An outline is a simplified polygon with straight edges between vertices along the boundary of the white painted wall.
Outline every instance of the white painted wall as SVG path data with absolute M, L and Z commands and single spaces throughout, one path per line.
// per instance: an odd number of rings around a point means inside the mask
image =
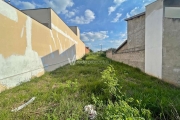
M 7 58 L 4 58 L 2 54 L 0 54 L 0 83 L 8 88 L 14 87 L 18 85 L 23 82 L 26 82 L 30 80 L 32 76 L 36 76 L 41 73 L 44 72 L 43 63 L 42 65 L 41 57 L 39 57 L 38 53 L 32 50 L 31 35 L 32 37 L 32 19 L 29 17 L 27 17 L 25 28 L 26 28 L 26 37 L 27 45 L 25 53 L 25 55 L 13 55 Z M 11 76 L 13 77 L 8 77 Z
M 3 1 L 0 1 L 0 14 L 5 16 L 10 19 L 16 22 L 18 22 L 18 16 L 16 10 L 12 7 L 8 5 L 8 4 Z
M 145 31 L 145 71 L 146 73 L 154 76 L 160 78 L 162 78 L 162 47 L 163 23 L 163 2 L 161 1 L 157 1 L 147 6 L 146 9 Z
M 165 17 L 170 18 L 180 18 L 180 8 L 178 7 L 165 7 Z
M 38 24 L 34 24 L 34 20 L 30 17 L 26 15 L 26 18 L 22 16 L 24 14 L 19 13 L 16 9 L 11 6 L 3 1 L 0 0 L 0 15 L 3 16 L 4 20 L 8 19 L 8 23 L 10 19 L 12 23 L 6 30 L 12 28 L 13 32 L 17 30 L 17 34 L 24 40 L 26 40 L 26 49 L 23 48 L 24 54 L 12 53 L 11 55 L 5 56 L 3 52 L 1 53 L 0 54 L 0 92 L 5 89 L 14 87 L 24 82 L 30 81 L 32 77 L 41 75 L 46 71 L 50 71 L 54 70 L 59 67 L 70 63 L 75 60 L 76 60 L 76 47 L 78 47 L 74 44 L 82 44 L 78 42 L 80 41 L 76 41 L 74 36 L 73 39 L 67 32 L 62 30 L 61 27 L 55 26 L 54 24 L 50 22 L 50 27 L 52 24 L 52 29 L 49 29 L 49 34 L 51 37 L 55 47 L 57 48 L 56 51 L 53 51 L 52 46 L 53 44 L 50 43 L 45 56 L 40 56 L 37 51 L 33 50 L 32 46 L 33 26 Z M 34 15 L 41 18 L 42 19 L 41 23 L 48 22 L 47 20 L 51 18 L 50 14 L 51 10 L 45 9 L 44 13 L 41 9 L 40 9 L 38 15 L 35 10 L 30 11 L 34 11 Z M 60 34 L 66 38 L 63 39 L 67 39 L 66 44 L 66 46 L 63 41 L 62 43 L 59 37 Z M 21 28 L 17 28 L 16 26 L 11 26 L 15 24 L 19 24 Z M 59 52 L 57 47 L 58 43 L 60 45 Z M 1 39 L 0 41 L 7 41 L 6 38 L 5 39 Z M 41 12 L 43 16 L 43 17 L 38 16 Z M 66 47 L 67 44 L 69 44 L 69 48 Z M 49 15 L 48 13 L 46 14 L 47 11 L 49 11 Z M 38 29 L 41 30 L 40 26 Z M 16 39 L 13 41 L 17 41 Z M 26 21 L 23 20 L 26 19 Z M 21 18 L 22 20 L 19 19 Z M 26 39 L 23 38 L 25 37 Z
M 46 70 L 44 70 L 44 64 L 43 66 L 42 59 L 44 57 L 40 57 L 37 52 L 32 50 L 32 20 L 28 15 L 27 17 L 26 23 L 24 26 L 20 35 L 21 37 L 24 35 L 26 35 L 26 39 L 27 43 L 26 50 L 24 55 L 11 55 L 10 57 L 6 58 L 0 53 L 0 84 L 6 86 L 7 88 L 11 88 L 16 86 L 24 82 L 25 82 L 29 81 L 32 77 L 42 73 Z M 63 61 L 65 61 L 66 62 L 59 65 L 61 66 L 67 64 L 73 55 L 73 59 L 76 54 L 75 52 L 75 48 L 71 50 L 73 52 L 67 52 L 67 50 L 60 48 L 61 51 L 59 56 L 59 53 L 54 55 L 53 52 L 52 47 L 53 46 L 49 45 L 50 49 L 50 55 L 52 58 L 49 63 L 50 64 L 57 63 Z M 65 33 L 60 29 L 54 25 L 52 23 L 52 28 L 56 30 L 59 33 L 63 35 L 69 39 L 67 40 L 70 40 L 74 42 L 73 46 L 74 44 L 78 44 L 76 41 L 67 34 Z M 52 38 L 55 45 L 56 47 L 55 39 L 53 35 L 52 30 L 50 30 L 50 34 Z M 59 67 L 54 66 L 52 67 L 48 67 L 48 70 L 51 71 Z M 59 44 L 63 44 L 60 41 L 59 39 Z M 7 15 L 7 17 L 11 19 L 12 18 Z M 59 38 L 58 35 L 57 33 L 57 38 Z M 56 55 L 56 59 L 52 60 L 54 59 Z M 1 8 L 0 10 L 1 12 Z

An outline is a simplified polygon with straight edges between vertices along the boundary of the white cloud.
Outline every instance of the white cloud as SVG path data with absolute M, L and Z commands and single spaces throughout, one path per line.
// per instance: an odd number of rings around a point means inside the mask
M 84 41 L 92 41 L 99 40 L 103 40 L 109 37 L 107 34 L 108 34 L 108 31 L 101 31 L 97 32 L 85 32 L 81 34 L 81 40 Z
M 126 16 L 128 19 L 130 17 L 129 13 L 127 13 Z
M 121 39 L 119 40 L 110 40 L 109 43 L 111 44 L 111 48 L 118 48 L 125 40 L 124 38 L 123 40 Z
M 14 0 L 11 0 L 12 4 L 13 3 L 17 6 L 21 6 L 21 9 L 35 9 L 36 8 L 36 4 L 34 3 L 27 2 L 19 0 L 18 1 Z
M 94 20 L 95 19 L 95 15 L 94 14 L 91 10 L 87 9 L 85 12 L 84 16 L 77 16 L 73 19 L 69 20 L 73 23 L 80 24 L 88 24 Z
M 72 0 L 44 0 L 47 6 L 52 8 L 54 10 L 59 14 L 64 11 L 69 7 L 72 7 L 74 4 Z
M 110 21 L 116 23 L 116 21 L 117 23 L 122 15 L 121 13 L 117 13 L 115 18 L 113 19 L 115 20 Z
M 141 6 L 145 8 L 145 6 L 157 0 L 143 0 L 143 5 Z
M 110 31 L 111 34 L 115 33 L 113 32 L 115 31 Z
M 145 6 L 149 4 L 154 1 L 156 0 L 143 0 L 141 6 L 138 6 L 134 8 L 128 13 L 126 15 L 127 19 L 128 18 L 131 16 L 133 16 L 142 12 L 145 11 Z
M 126 39 L 127 37 L 127 32 L 125 31 L 126 32 L 121 32 L 114 34 L 114 37 L 117 37 L 122 40 L 122 39 Z
M 130 12 L 126 14 L 127 19 L 128 18 L 135 15 L 140 13 L 144 11 L 145 11 L 144 7 L 136 7 L 134 8 L 130 11 Z
M 135 8 L 131 10 L 130 15 L 135 15 L 141 12 L 143 10 L 138 7 L 135 7 Z
M 127 41 L 127 32 L 120 32 L 120 33 L 116 35 L 118 35 L 118 39 L 114 39 L 113 41 L 113 39 L 108 41 L 110 45 L 108 46 L 111 46 L 113 48 L 118 48 L 126 39 Z
M 112 40 L 108 42 L 113 43 L 120 45 L 122 42 L 122 40 Z
M 127 32 L 123 33 L 121 31 L 120 36 L 121 39 L 126 39 L 127 37 Z
M 27 2 L 21 2 L 21 4 L 25 7 L 23 8 L 30 9 L 34 9 L 36 7 L 35 4 L 34 4 Z
M 109 15 L 117 9 L 120 5 L 126 1 L 127 0 L 115 0 L 113 1 L 115 5 L 114 6 L 110 6 L 108 9 L 108 13 Z
M 67 17 L 71 17 L 75 15 L 75 12 L 73 11 L 70 12 L 68 11 L 67 10 L 68 7 L 72 7 L 74 4 L 75 3 L 71 0 L 41 0 L 45 3 L 41 5 L 39 5 L 33 2 L 29 2 L 21 0 L 11 0 L 12 3 L 17 6 L 21 8 L 22 9 L 33 9 L 37 7 L 39 8 L 42 7 L 50 7 L 58 14 L 62 13 L 63 12 L 68 12 L 67 15 Z
M 92 50 L 95 52 L 101 51 L 101 49 L 100 48 L 96 48 Z M 109 47 L 104 47 L 106 48 L 102 47 L 102 51 L 105 51 L 109 49 Z
M 124 2 L 127 0 L 114 0 L 114 3 L 119 6 Z
M 92 43 L 85 43 L 87 47 L 88 45 L 89 47 L 92 46 Z
M 74 9 L 71 11 L 65 10 L 61 12 L 68 18 L 73 18 L 71 17 L 75 16 L 75 14 L 79 11 L 75 9 Z
M 69 18 L 70 18 L 74 16 L 75 16 L 75 12 L 71 11 L 69 12 L 67 12 L 69 13 L 65 15 Z
M 126 14 L 127 19 L 128 18 L 135 15 L 140 13 L 146 10 L 142 7 L 140 8 L 141 7 L 136 7 L 134 8 L 130 11 L 130 12 Z
M 116 10 L 116 7 L 114 6 L 112 6 L 108 8 L 108 13 L 109 15 Z

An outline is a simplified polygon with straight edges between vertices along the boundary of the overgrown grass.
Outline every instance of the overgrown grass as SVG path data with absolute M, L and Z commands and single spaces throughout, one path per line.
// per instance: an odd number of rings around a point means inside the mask
M 87 119 L 87 115 L 85 114 L 83 109 L 85 105 L 92 104 L 91 96 L 94 94 L 100 98 L 105 99 L 106 97 L 102 95 L 103 82 L 101 79 L 101 73 L 106 69 L 108 65 L 112 65 L 114 67 L 118 80 L 118 84 L 122 87 L 121 91 L 125 93 L 127 97 L 132 97 L 135 99 L 143 101 L 141 105 L 145 108 L 150 110 L 154 119 L 159 120 L 178 120 L 177 116 L 180 114 L 180 89 L 178 88 L 163 82 L 160 80 L 151 76 L 147 75 L 136 68 L 133 68 L 127 65 L 117 62 L 111 60 L 104 57 L 104 54 L 91 54 L 86 56 L 85 61 L 87 63 L 78 63 L 73 66 L 67 65 L 49 73 L 47 73 L 41 77 L 32 79 L 30 82 L 24 83 L 19 86 L 9 90 L 4 91 L 0 95 L 0 120 L 27 120 L 53 120 L 59 119 L 62 120 L 78 120 L 78 119 L 82 120 Z M 13 113 L 11 110 L 21 105 L 33 97 L 37 97 L 35 101 L 20 111 Z M 132 106 L 137 107 L 136 104 L 131 103 Z

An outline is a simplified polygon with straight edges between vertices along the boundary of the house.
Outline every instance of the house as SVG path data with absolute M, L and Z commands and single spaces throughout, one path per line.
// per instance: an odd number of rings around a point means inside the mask
M 90 52 L 90 51 L 89 47 L 85 47 L 85 54 L 91 53 Z
M 180 33 L 180 0 L 156 0 L 156 1 L 146 6 L 146 11 L 137 15 L 133 16 L 129 18 L 125 19 L 128 23 L 128 37 L 126 41 L 117 49 L 115 53 L 111 55 L 108 52 L 107 56 L 117 61 L 123 62 L 132 66 L 139 68 L 143 71 L 148 74 L 159 78 L 165 81 L 175 85 L 180 86 Z

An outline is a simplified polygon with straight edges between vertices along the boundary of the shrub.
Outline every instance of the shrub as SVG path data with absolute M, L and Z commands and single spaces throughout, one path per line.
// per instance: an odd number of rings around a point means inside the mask
M 92 100 L 96 106 L 97 108 L 98 115 L 98 119 L 109 120 L 115 120 L 119 119 L 128 120 L 140 120 L 151 119 L 151 112 L 148 110 L 142 107 L 141 102 L 141 100 L 138 100 L 134 101 L 134 99 L 132 98 L 127 98 L 124 93 L 122 93 L 120 88 L 118 86 L 118 80 L 116 76 L 114 68 L 110 64 L 102 73 L 103 89 L 102 87 L 103 91 L 102 95 L 107 96 L 106 99 L 101 99 L 93 94 L 92 96 Z M 132 108 L 131 103 L 134 102 L 133 104 L 137 104 L 135 105 L 139 107 L 133 107 Z M 107 99 L 107 101 L 105 100 Z
M 89 54 L 85 54 L 82 58 L 82 60 L 86 60 L 86 58 L 88 55 Z

